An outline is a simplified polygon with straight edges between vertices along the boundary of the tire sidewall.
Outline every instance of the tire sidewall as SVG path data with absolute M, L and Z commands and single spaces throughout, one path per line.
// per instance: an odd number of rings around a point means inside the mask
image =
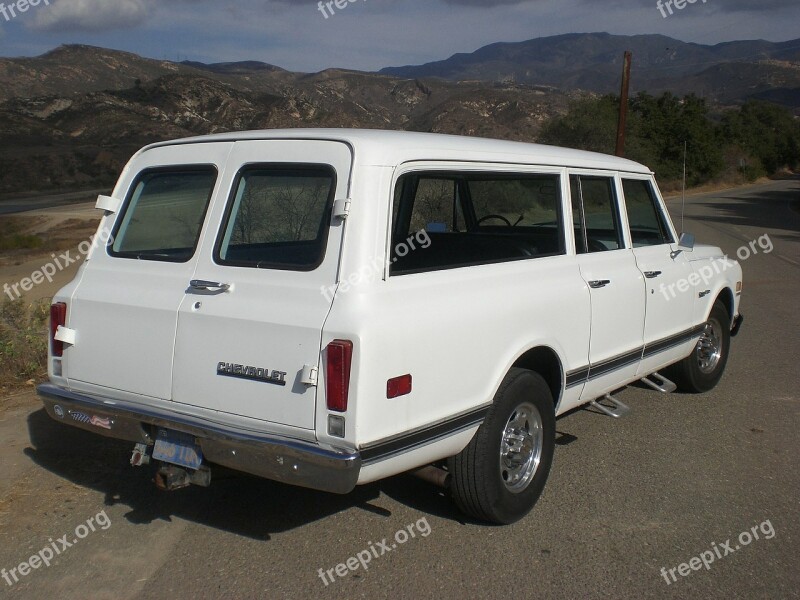
M 722 333 L 722 353 L 719 361 L 714 370 L 710 373 L 704 373 L 700 368 L 698 358 L 698 349 L 696 346 L 690 357 L 690 365 L 689 363 L 690 376 L 695 388 L 703 392 L 708 391 L 715 387 L 720 380 L 725 370 L 729 354 L 730 346 L 730 318 L 725 308 L 720 304 L 716 302 L 711 311 L 708 321 L 715 320 L 719 323 Z
M 530 512 L 543 490 L 552 464 L 555 442 L 555 419 L 553 399 L 549 388 L 541 376 L 533 372 L 521 370 L 511 374 L 500 390 L 478 434 L 479 476 L 484 483 L 484 489 L 493 518 L 498 522 L 507 524 L 518 520 Z M 522 492 L 514 493 L 507 488 L 502 478 L 499 461 L 500 451 L 506 424 L 515 409 L 523 403 L 532 404 L 538 411 L 541 419 L 543 440 L 539 465 L 527 487 Z

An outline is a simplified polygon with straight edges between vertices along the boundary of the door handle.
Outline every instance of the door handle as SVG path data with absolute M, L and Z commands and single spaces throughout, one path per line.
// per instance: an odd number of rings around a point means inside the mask
M 655 278 L 661 275 L 663 271 L 645 271 L 644 274 L 646 278 L 651 279 Z
M 230 284 L 209 281 L 201 280 L 191 280 L 190 283 L 190 287 L 195 290 L 208 291 L 227 291 L 231 288 Z
M 590 288 L 594 289 L 598 289 L 606 286 L 610 284 L 612 282 L 609 280 L 593 280 L 588 282 Z

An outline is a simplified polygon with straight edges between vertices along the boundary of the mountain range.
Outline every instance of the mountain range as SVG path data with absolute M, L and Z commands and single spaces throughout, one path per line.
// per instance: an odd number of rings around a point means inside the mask
M 629 50 L 633 55 L 631 90 L 653 93 L 668 91 L 679 94 L 694 93 L 722 103 L 736 102 L 752 95 L 777 89 L 796 90 L 800 85 L 800 39 L 779 43 L 760 40 L 727 42 L 711 46 L 684 42 L 660 35 L 617 36 L 606 33 L 569 34 L 514 43 L 497 43 L 486 46 L 470 54 L 457 54 L 447 59 L 422 65 L 384 68 L 379 73 L 404 78 L 440 78 L 457 81 L 479 80 L 490 81 L 509 81 L 551 86 L 562 89 L 581 89 L 599 93 L 618 93 L 624 51 Z
M 623 50 L 634 51 L 632 91 L 697 93 L 719 107 L 736 104 L 754 96 L 799 109 L 800 105 L 800 41 L 777 43 L 755 41 L 703 46 L 654 35 L 625 37 L 606 34 L 571 34 L 516 43 L 501 43 L 425 65 L 385 68 L 379 74 L 335 69 L 312 74 L 291 72 L 270 64 L 255 61 L 210 64 L 156 60 L 125 52 L 81 45 L 64 46 L 34 58 L 0 58 L 0 195 L 35 190 L 72 189 L 110 185 L 131 153 L 144 144 L 170 138 L 240 129 L 284 127 L 364 127 L 443 132 L 532 141 L 545 121 L 566 111 L 570 101 L 586 94 L 618 92 Z

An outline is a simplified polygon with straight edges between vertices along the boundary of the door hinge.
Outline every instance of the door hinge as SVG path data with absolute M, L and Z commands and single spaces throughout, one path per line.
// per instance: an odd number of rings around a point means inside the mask
M 122 204 L 122 200 L 112 197 L 103 195 L 99 195 L 97 201 L 95 208 L 109 213 L 114 214 L 118 213 L 120 209 Z
M 77 334 L 76 330 L 67 328 L 63 326 L 59 326 L 56 331 L 54 338 L 57 341 L 73 346 L 76 344 Z
M 349 214 L 351 205 L 351 201 L 348 197 L 347 199 L 338 199 L 334 201 L 333 210 L 333 215 L 335 218 L 346 219 Z
M 311 386 L 316 386 L 318 378 L 318 367 L 309 365 L 304 365 L 301 374 L 300 383 Z

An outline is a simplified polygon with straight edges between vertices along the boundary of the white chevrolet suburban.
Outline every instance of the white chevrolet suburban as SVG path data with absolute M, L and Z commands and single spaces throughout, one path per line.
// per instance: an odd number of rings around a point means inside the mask
M 509 524 L 529 512 L 542 491 L 553 459 L 556 417 L 585 404 L 616 417 L 628 410 L 612 393 L 640 379 L 660 392 L 709 390 L 719 381 L 740 323 L 741 268 L 717 248 L 697 245 L 689 234 L 677 236 L 650 169 L 631 161 L 598 154 L 523 143 L 404 132 L 308 129 L 232 133 L 153 144 L 136 153 L 110 196 L 100 196 L 102 244 L 94 246 L 73 282 L 57 293 L 52 305 L 48 384 L 38 387 L 48 414 L 59 422 L 134 443 L 132 465 L 153 464 L 156 483 L 165 490 L 209 482 L 214 464 L 275 480 L 337 493 L 409 470 L 447 487 L 459 508 L 476 519 Z

